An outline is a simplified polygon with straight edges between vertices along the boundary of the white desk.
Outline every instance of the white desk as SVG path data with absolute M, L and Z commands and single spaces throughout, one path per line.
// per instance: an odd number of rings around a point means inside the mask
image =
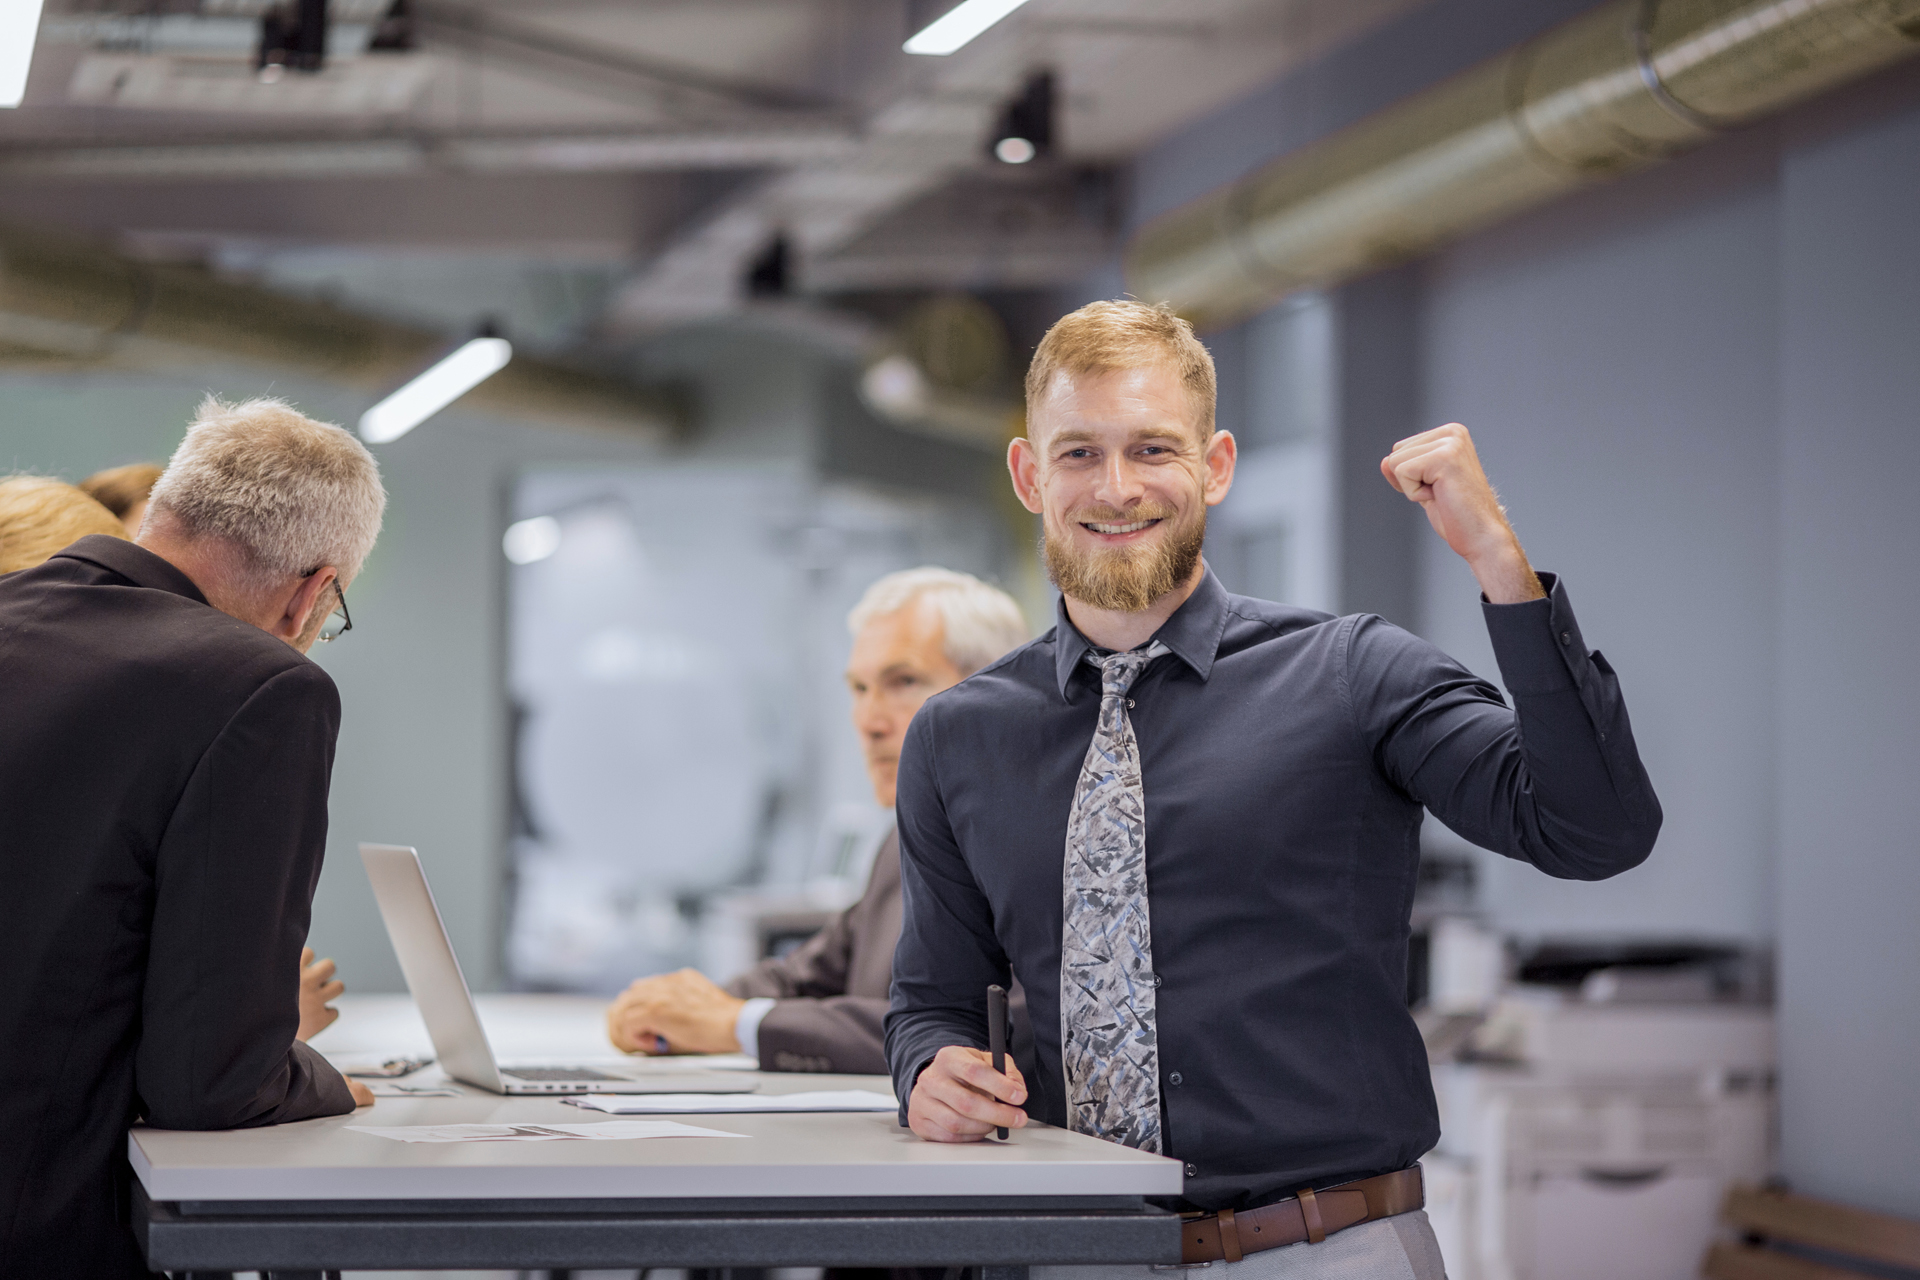
M 493 994 L 476 996 L 480 1016 L 496 1055 L 504 1059 L 536 1057 L 572 1060 L 599 1059 L 629 1061 L 608 1043 L 605 1027 L 606 1000 L 588 996 L 529 994 Z M 341 1019 L 312 1039 L 312 1046 L 324 1053 L 408 1053 L 426 1056 L 432 1054 L 431 1040 L 411 998 L 405 994 L 347 995 L 335 1001 Z
M 689 1123 L 747 1136 L 598 1142 L 412 1144 L 349 1131 L 349 1126 L 482 1122 L 590 1122 L 612 1118 L 544 1098 L 505 1098 L 464 1087 L 459 1098 L 387 1098 L 352 1115 L 228 1133 L 133 1130 L 129 1150 L 143 1195 L 136 1218 L 153 1267 L 170 1270 L 799 1266 L 984 1265 L 1002 1267 L 1044 1262 L 1175 1262 L 1179 1255 L 1177 1217 L 1145 1206 L 1143 1197 L 1177 1195 L 1183 1183 L 1180 1163 L 1044 1126 L 1015 1131 L 1006 1143 L 948 1145 L 920 1142 L 885 1114 L 728 1114 L 685 1117 Z M 482 999 L 482 1015 L 499 1056 L 574 1060 L 610 1054 L 599 1031 L 601 1002 L 522 996 Z M 423 1052 L 425 1036 L 402 999 L 343 1001 L 343 1019 L 314 1042 L 323 1051 Z M 891 1087 L 885 1078 L 770 1074 L 756 1077 L 764 1091 Z

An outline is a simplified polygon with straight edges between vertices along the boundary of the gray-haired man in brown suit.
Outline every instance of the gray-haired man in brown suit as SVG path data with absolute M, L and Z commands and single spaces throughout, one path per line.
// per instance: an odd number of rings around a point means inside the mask
M 862 897 L 798 950 L 760 963 L 721 987 L 691 968 L 635 981 L 608 1009 L 609 1036 L 616 1046 L 632 1052 L 703 1053 L 745 1052 L 758 1057 L 764 1070 L 885 1074 L 882 1023 L 888 1007 L 892 960 L 903 917 L 897 835 L 890 833 L 879 850 Z M 870 587 L 847 618 L 854 643 L 846 673 L 853 713 L 877 802 L 892 809 L 900 749 L 909 723 L 923 702 L 1030 639 L 1025 621 L 1012 597 L 968 575 L 933 567 L 888 574 Z

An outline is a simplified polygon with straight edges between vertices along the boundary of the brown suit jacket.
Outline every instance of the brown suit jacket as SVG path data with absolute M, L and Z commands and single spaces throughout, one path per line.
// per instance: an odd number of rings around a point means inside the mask
M 739 997 L 772 997 L 778 1002 L 760 1024 L 758 1039 L 762 1069 L 776 1071 L 887 1075 L 883 1023 L 889 1007 L 893 957 L 901 930 L 903 905 L 898 837 L 893 831 L 879 849 L 863 896 L 801 947 L 783 957 L 766 960 L 727 983 L 726 990 Z M 1033 1079 L 1032 1036 L 1023 992 L 1016 980 L 1009 988 L 1010 1051 L 1028 1079 Z
M 888 1070 L 883 1048 L 883 1020 L 888 1009 L 893 955 L 901 930 L 902 904 L 898 833 L 890 834 L 877 853 L 864 895 L 805 944 L 785 956 L 766 960 L 727 983 L 727 990 L 740 998 L 771 997 L 778 1001 L 759 1027 L 759 1049 L 763 1070 L 883 1074 Z

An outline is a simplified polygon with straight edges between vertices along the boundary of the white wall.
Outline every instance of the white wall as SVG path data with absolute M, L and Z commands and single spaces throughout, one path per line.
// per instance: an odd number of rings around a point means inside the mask
M 1482 858 L 1486 901 L 1503 925 L 1519 932 L 1695 933 L 1760 939 L 1772 935 L 1774 585 L 1776 570 L 1774 426 L 1778 239 L 1772 136 L 1760 133 L 1563 203 L 1450 248 L 1429 262 L 1423 293 L 1422 403 L 1428 423 L 1466 422 L 1534 563 L 1563 575 L 1587 638 L 1619 671 L 1642 753 L 1667 815 L 1657 851 L 1641 868 L 1600 884 L 1557 881 L 1503 857 Z M 1474 583 L 1464 563 L 1433 535 L 1420 538 L 1422 631 L 1443 647 L 1498 682 Z
M 1920 1177 L 1913 1168 L 1920 1127 L 1920 833 L 1913 802 L 1920 771 L 1920 689 L 1914 656 L 1920 643 L 1920 425 L 1920 264 L 1913 247 L 1920 216 L 1920 77 L 1911 72 L 1799 116 L 1788 129 L 1781 181 L 1780 543 L 1777 761 L 1784 1173 L 1798 1185 L 1854 1203 L 1920 1219 Z

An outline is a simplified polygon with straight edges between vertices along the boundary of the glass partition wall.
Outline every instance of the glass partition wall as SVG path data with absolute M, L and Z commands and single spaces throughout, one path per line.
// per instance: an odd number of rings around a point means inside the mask
M 990 516 L 965 503 L 824 484 L 798 469 L 691 463 L 640 468 L 540 469 L 518 478 L 504 548 L 508 563 L 509 687 L 514 716 L 511 878 L 505 957 L 509 984 L 524 989 L 614 990 L 636 975 L 692 964 L 720 980 L 856 895 L 891 815 L 875 806 L 852 728 L 842 674 L 850 645 L 844 617 L 870 582 L 887 572 L 929 562 L 988 574 L 997 547 Z

